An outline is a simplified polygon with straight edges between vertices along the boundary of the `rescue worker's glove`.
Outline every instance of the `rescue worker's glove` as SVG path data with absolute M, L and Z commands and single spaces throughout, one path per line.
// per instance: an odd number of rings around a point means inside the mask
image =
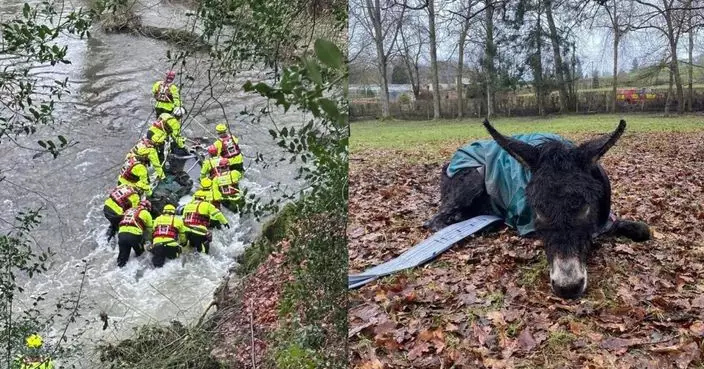
M 164 180 L 166 178 L 165 173 L 162 172 L 157 174 L 157 179 L 160 180 Z
M 224 226 L 224 227 L 228 229 L 230 229 L 230 227 L 229 223 L 226 223 L 222 225 Z

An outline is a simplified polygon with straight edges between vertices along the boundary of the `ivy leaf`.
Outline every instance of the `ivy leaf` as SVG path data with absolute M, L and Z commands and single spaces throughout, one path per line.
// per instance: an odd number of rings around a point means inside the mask
M 328 40 L 322 39 L 317 39 L 314 44 L 315 53 L 319 60 L 323 62 L 326 65 L 332 68 L 339 68 L 342 66 L 343 60 L 342 52 L 340 50 L 334 43 Z

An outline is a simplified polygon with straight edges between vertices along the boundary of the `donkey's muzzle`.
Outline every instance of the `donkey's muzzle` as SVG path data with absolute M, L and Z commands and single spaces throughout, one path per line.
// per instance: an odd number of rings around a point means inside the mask
M 550 269 L 550 281 L 553 292 L 559 297 L 567 299 L 574 299 L 578 298 L 585 292 L 587 285 L 587 274 L 586 267 L 580 261 L 578 257 L 564 259 L 560 258 L 555 258 Z

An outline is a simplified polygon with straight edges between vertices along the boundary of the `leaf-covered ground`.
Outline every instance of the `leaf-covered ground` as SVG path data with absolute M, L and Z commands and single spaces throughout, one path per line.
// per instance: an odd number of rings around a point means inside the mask
M 224 301 L 229 301 L 233 306 L 225 306 L 219 317 L 216 338 L 217 346 L 212 355 L 235 368 L 248 368 L 261 367 L 268 354 L 268 348 L 269 336 L 275 329 L 278 317 L 277 312 L 284 284 L 291 279 L 290 269 L 285 266 L 286 254 L 289 248 L 288 241 L 281 241 L 281 251 L 272 253 L 253 273 L 245 278 L 224 296 Z
M 519 237 L 515 231 L 505 228 L 465 240 L 428 264 L 371 283 L 349 294 L 349 350 L 350 368 L 382 368 L 704 368 L 701 351 L 704 338 L 704 132 L 689 133 L 642 133 L 627 135 L 601 160 L 612 182 L 613 211 L 623 218 L 647 221 L 655 232 L 655 239 L 640 244 L 622 238 L 602 238 L 588 265 L 589 283 L 587 295 L 579 301 L 560 300 L 549 291 L 545 257 L 539 241 Z M 456 148 L 453 142 L 440 145 L 433 153 L 410 154 L 406 151 L 370 150 L 354 154 L 350 164 L 350 183 L 348 237 L 350 272 L 357 272 L 392 258 L 431 235 L 419 226 L 437 210 L 440 167 Z M 579 141 L 587 136 L 566 135 Z

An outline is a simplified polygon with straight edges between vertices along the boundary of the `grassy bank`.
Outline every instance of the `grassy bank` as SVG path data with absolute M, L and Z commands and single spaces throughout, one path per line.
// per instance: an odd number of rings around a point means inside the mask
M 439 145 L 451 143 L 461 145 L 472 139 L 489 138 L 481 123 L 481 118 L 462 120 L 414 121 L 389 121 L 385 122 L 373 121 L 351 123 L 350 150 L 354 153 L 369 149 L 398 150 L 406 152 L 414 152 L 425 151 Z M 614 130 L 622 116 L 628 122 L 627 133 L 642 132 L 684 132 L 704 129 L 704 117 L 695 115 L 668 117 L 645 114 L 629 114 L 623 115 L 607 114 L 597 115 L 568 115 L 545 118 L 534 117 L 508 118 L 497 118 L 491 121 L 502 133 L 513 134 L 528 132 L 552 132 L 564 134 L 604 133 Z

